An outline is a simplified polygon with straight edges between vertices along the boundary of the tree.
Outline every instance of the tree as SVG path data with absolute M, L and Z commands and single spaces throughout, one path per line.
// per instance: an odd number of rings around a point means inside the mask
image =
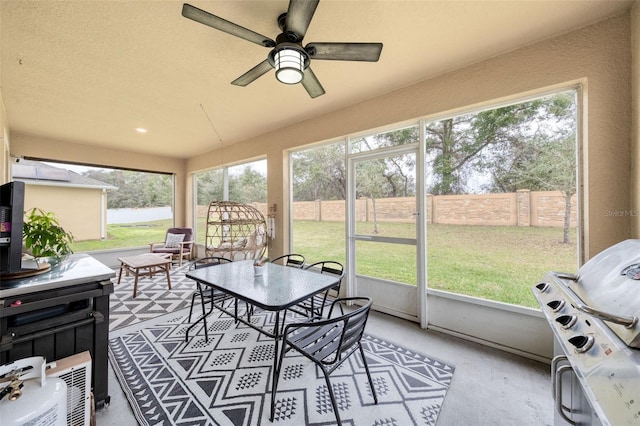
M 381 198 L 415 195 L 415 180 L 412 173 L 415 168 L 415 156 L 410 154 L 402 154 L 387 157 L 359 162 L 356 172 L 356 197 L 366 197 L 371 200 L 373 217 L 374 233 L 378 233 L 377 212 L 376 199 Z M 366 137 L 357 142 L 368 151 L 374 149 L 401 145 L 417 141 L 418 135 L 418 127 L 411 127 L 374 135 L 372 142 Z
M 576 155 L 576 141 L 574 136 L 569 136 L 559 141 L 543 140 L 537 145 L 537 160 L 528 167 L 522 170 L 522 175 L 530 180 L 538 179 L 540 189 L 555 190 L 559 191 L 563 194 L 565 201 L 565 208 L 563 232 L 563 244 L 569 244 L 569 232 L 572 208 L 571 203 L 572 198 L 576 193 L 577 186 L 576 182 L 577 178 Z
M 171 175 L 155 173 L 140 172 L 125 170 L 111 170 L 104 169 L 100 170 L 90 170 L 83 173 L 83 175 L 105 182 L 117 187 L 119 189 L 109 192 L 107 208 L 124 208 L 157 207 L 170 206 L 172 203 L 172 180 Z
M 356 198 L 360 198 L 364 197 L 369 198 L 372 202 L 373 224 L 373 233 L 379 233 L 378 229 L 376 205 L 376 199 L 382 197 L 390 192 L 390 182 L 387 176 L 387 166 L 384 160 L 379 159 L 359 162 L 356 169 Z
M 540 100 L 513 105 L 428 123 L 425 127 L 427 156 L 430 160 L 433 174 L 433 182 L 429 191 L 436 195 L 458 194 L 466 191 L 465 178 L 474 170 L 479 167 L 480 153 L 488 147 L 496 145 L 508 145 L 521 139 L 523 130 L 539 112 Z
M 575 91 L 567 91 L 531 101 L 429 123 L 425 126 L 427 154 L 433 175 L 430 191 L 436 195 L 466 193 L 471 183 L 477 182 L 481 178 L 488 178 L 490 182 L 480 187 L 487 192 L 514 192 L 520 189 L 561 191 L 565 198 L 565 221 L 563 242 L 568 242 L 571 211 L 571 198 L 576 191 Z
M 261 202 L 267 202 L 267 191 L 266 193 L 267 184 L 266 177 L 254 169 L 250 166 L 245 166 L 239 174 L 234 176 L 229 176 L 229 199 L 235 201 L 244 203 Z
M 572 209 L 571 201 L 577 190 L 576 122 L 575 117 L 575 102 L 573 92 L 564 92 L 545 99 L 539 107 L 538 119 L 529 123 L 529 131 L 523 133 L 527 136 L 515 142 L 492 151 L 485 156 L 484 165 L 485 169 L 490 171 L 492 180 L 487 189 L 494 191 L 514 192 L 520 189 L 529 189 L 535 191 L 561 191 L 565 200 L 565 207 L 563 233 L 563 243 L 569 243 L 569 232 Z
M 310 149 L 294 153 L 291 157 L 293 186 L 293 198 L 297 201 L 311 201 L 319 199 L 330 200 L 345 200 L 346 194 L 345 143 L 339 143 Z M 401 196 L 410 194 L 415 191 L 415 180 L 409 172 L 415 168 L 415 158 L 411 156 L 402 156 L 387 160 L 389 164 L 384 173 L 387 191 L 383 196 Z M 355 151 L 365 151 L 417 142 L 419 133 L 417 125 L 405 128 L 355 139 L 352 143 Z
M 415 193 L 415 180 L 412 173 L 415 168 L 415 156 L 411 155 L 401 155 L 393 157 L 390 156 L 385 158 L 386 168 L 384 174 L 391 190 L 386 196 L 393 197 L 409 196 Z M 417 125 L 410 127 L 376 135 L 374 137 L 379 147 L 386 147 L 404 145 L 410 143 L 414 143 L 418 141 L 419 133 Z
M 346 198 L 346 174 L 344 158 L 345 145 L 341 143 L 309 149 L 292 154 L 292 176 L 294 201 L 311 201 L 319 199 L 333 200 Z M 374 224 L 374 232 L 378 232 L 377 225 L 376 198 L 393 197 L 415 195 L 415 179 L 412 172 L 415 168 L 415 155 L 396 155 L 377 160 L 359 162 L 356 171 L 357 179 L 356 197 L 366 197 L 372 200 Z M 353 150 L 358 151 L 367 151 L 417 142 L 419 134 L 417 125 L 352 140 Z
M 297 201 L 311 201 L 319 199 L 330 200 L 344 200 L 346 196 L 346 174 L 344 160 L 344 142 L 310 149 L 292 154 L 293 198 Z
M 223 169 L 216 169 L 203 172 L 198 174 L 197 185 L 197 205 L 209 205 L 211 201 L 223 199 Z

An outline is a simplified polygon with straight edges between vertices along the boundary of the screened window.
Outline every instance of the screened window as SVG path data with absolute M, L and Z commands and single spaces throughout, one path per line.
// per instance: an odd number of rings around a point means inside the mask
M 292 251 L 305 255 L 307 263 L 325 260 L 335 260 L 344 264 L 346 255 L 344 243 L 345 237 L 345 199 L 346 193 L 345 144 L 343 141 L 290 153 L 290 165 L 292 173 Z
M 413 143 L 417 143 L 419 136 L 418 128 L 414 126 L 410 126 L 405 128 L 400 128 L 388 131 L 365 136 L 360 136 L 351 138 L 351 147 L 352 153 L 371 151 L 383 148 L 391 147 Z
M 200 172 L 195 175 L 196 207 L 196 243 L 205 244 L 206 220 L 209 204 L 213 201 L 236 201 L 251 205 L 261 211 L 266 219 L 267 186 L 266 159 Z
M 424 129 L 426 137 L 427 239 L 427 270 L 429 287 L 492 300 L 533 307 L 537 306 L 529 287 L 548 270 L 573 271 L 577 268 L 577 232 L 578 222 L 576 198 L 577 177 L 576 93 L 572 90 L 524 102 L 426 123 Z
M 233 166 L 228 168 L 228 180 L 227 180 L 229 195 L 229 200 L 236 201 L 248 204 L 265 204 L 267 201 L 267 186 L 266 159 Z
M 12 167 L 13 178 L 25 181 L 25 209 L 36 207 L 54 213 L 63 228 L 74 235 L 73 252 L 83 252 L 108 249 L 145 246 L 152 242 L 163 241 L 167 228 L 174 225 L 173 204 L 173 175 L 165 174 L 52 162 L 46 162 L 22 159 Z

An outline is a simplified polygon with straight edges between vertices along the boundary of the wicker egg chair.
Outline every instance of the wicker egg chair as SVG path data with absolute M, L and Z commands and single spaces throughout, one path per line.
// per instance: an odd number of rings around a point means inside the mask
M 209 206 L 207 218 L 205 248 L 207 257 L 222 257 L 234 261 L 252 259 L 259 259 L 264 255 L 267 245 L 267 230 L 264 216 L 259 210 L 249 205 L 231 201 L 212 201 Z

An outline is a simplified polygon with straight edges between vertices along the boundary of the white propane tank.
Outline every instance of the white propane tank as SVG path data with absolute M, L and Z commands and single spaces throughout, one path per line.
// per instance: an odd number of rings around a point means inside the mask
M 62 379 L 55 377 L 45 377 L 45 361 L 43 357 L 29 357 L 0 366 L 0 426 L 67 426 L 67 388 L 66 384 Z

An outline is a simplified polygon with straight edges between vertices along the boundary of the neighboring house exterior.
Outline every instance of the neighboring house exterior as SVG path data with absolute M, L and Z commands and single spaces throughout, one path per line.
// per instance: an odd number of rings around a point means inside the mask
M 107 210 L 107 191 L 119 189 L 107 183 L 83 176 L 75 172 L 35 161 L 21 159 L 18 163 L 13 164 L 12 170 L 13 180 L 25 182 L 25 212 L 35 207 L 48 212 L 53 212 L 63 228 L 74 236 L 75 241 L 89 240 L 106 238 Z

